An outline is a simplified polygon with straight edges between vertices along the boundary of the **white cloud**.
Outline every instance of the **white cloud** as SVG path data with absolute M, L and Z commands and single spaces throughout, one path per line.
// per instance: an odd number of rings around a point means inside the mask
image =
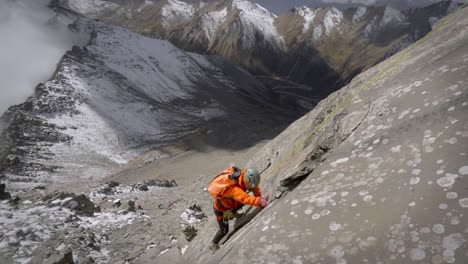
M 350 4 L 367 5 L 375 5 L 377 2 L 377 0 L 323 0 L 320 2 L 327 4 Z
M 65 26 L 56 23 L 52 23 L 51 18 L 55 17 L 55 13 L 46 7 L 48 0 L 0 0 L 0 34 L 1 38 L 0 45 L 0 116 L 10 106 L 22 102 L 33 93 L 35 86 L 40 82 L 47 80 L 54 71 L 57 63 L 66 50 L 71 48 L 73 41 L 73 34 L 67 30 Z
M 351 0 L 351 3 L 354 4 L 369 5 L 373 5 L 377 4 L 377 0 Z

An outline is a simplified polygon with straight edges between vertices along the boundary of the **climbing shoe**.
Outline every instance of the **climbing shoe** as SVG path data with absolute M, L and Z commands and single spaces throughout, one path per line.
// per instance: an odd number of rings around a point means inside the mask
M 211 242 L 209 247 L 211 247 L 209 248 L 213 251 L 211 252 L 216 252 L 219 248 L 218 244 L 215 244 Z

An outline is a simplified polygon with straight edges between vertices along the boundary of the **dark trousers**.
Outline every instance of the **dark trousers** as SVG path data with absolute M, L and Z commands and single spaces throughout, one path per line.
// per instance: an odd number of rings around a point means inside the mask
M 212 241 L 213 244 L 218 244 L 221 239 L 228 234 L 229 230 L 229 225 L 227 221 L 224 221 L 224 217 L 220 219 L 221 218 L 217 217 L 217 221 L 219 228 L 219 229 L 213 238 Z
M 212 241 L 213 244 L 218 244 L 222 238 L 228 234 L 229 230 L 229 224 L 227 220 L 223 216 L 223 212 L 219 211 L 214 208 L 213 207 L 217 221 L 219 228 L 219 229 L 213 238 Z M 242 205 L 232 210 L 230 210 L 234 213 L 241 209 L 244 206 Z

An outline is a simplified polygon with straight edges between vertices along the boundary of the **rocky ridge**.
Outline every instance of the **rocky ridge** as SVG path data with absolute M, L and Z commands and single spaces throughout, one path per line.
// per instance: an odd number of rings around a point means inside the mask
M 24 103 L 10 108 L 2 117 L 2 123 L 6 124 L 1 137 L 0 154 L 1 176 L 19 186 L 29 186 L 30 182 L 54 183 L 67 182 L 72 179 L 84 180 L 108 175 L 112 169 L 124 164 L 146 150 L 174 142 L 194 133 L 218 135 L 225 127 L 251 138 L 264 137 L 295 116 L 299 112 L 292 107 L 288 109 L 277 106 L 278 97 L 246 72 L 220 58 L 207 57 L 182 51 L 166 41 L 147 38 L 123 29 L 103 23 L 80 19 L 69 28 L 92 36 L 89 43 L 82 48 L 76 46 L 64 55 L 51 79 L 47 82 L 36 87 L 35 94 Z M 250 129 L 235 130 L 241 124 Z M 212 144 L 218 144 L 215 136 L 210 139 Z M 261 116 L 276 117 L 266 119 Z

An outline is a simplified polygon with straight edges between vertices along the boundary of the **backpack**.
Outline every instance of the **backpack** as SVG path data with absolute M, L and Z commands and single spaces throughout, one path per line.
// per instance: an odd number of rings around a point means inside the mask
M 208 190 L 209 194 L 215 199 L 220 199 L 222 198 L 225 191 L 230 187 L 238 184 L 238 179 L 241 173 L 240 169 L 234 166 L 231 166 L 213 178 L 213 180 L 209 183 Z

